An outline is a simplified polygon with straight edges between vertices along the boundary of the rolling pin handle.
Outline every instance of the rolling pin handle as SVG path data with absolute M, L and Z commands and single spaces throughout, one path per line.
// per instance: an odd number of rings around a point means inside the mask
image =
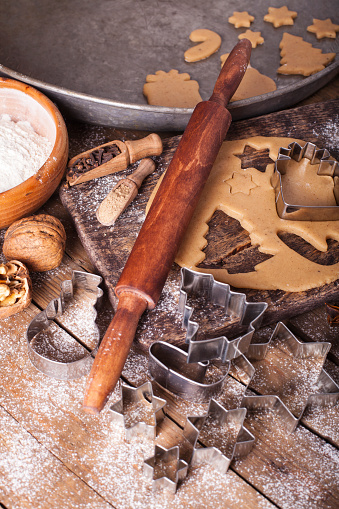
M 151 155 L 155 155 L 156 156 L 161 154 L 163 149 L 162 140 L 157 134 L 153 133 L 142 139 L 131 141 L 126 141 L 125 143 L 129 156 L 129 164 L 135 163 L 137 161 Z

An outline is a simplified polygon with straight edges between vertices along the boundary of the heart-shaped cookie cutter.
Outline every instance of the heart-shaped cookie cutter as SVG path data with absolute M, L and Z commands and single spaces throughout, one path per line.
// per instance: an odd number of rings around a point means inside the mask
M 327 149 L 319 149 L 315 144 L 308 142 L 303 146 L 294 141 L 287 148 L 281 147 L 278 153 L 278 157 L 275 163 L 275 169 L 271 181 L 272 185 L 275 190 L 277 212 L 280 218 L 289 220 L 312 221 L 322 221 L 339 220 L 339 165 L 337 161 L 333 159 Z M 333 178 L 334 182 L 334 186 L 333 191 L 337 205 L 333 206 L 313 206 L 293 204 L 287 202 L 284 197 L 282 177 L 285 174 L 291 159 L 300 162 L 303 157 L 309 159 L 311 164 L 319 164 L 317 174 L 323 176 L 329 176 Z

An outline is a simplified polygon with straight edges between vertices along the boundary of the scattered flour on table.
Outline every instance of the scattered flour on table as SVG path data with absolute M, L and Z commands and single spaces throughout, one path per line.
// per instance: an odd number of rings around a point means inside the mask
M 0 116 L 0 193 L 8 190 L 20 184 L 35 174 L 48 158 L 52 150 L 52 145 L 48 139 L 36 133 L 31 125 L 28 121 L 22 121 L 14 122 L 9 115 L 4 114 Z

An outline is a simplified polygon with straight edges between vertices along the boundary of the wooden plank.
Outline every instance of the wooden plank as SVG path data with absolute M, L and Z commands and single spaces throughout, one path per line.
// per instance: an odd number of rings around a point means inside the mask
M 144 212 L 148 198 L 159 176 L 167 166 L 181 137 L 174 137 L 165 141 L 163 154 L 157 160 L 159 164 L 158 170 L 146 180 L 133 204 L 126 210 L 113 227 L 105 227 L 96 222 L 95 213 L 97 206 L 117 180 L 128 174 L 131 170 L 67 189 L 62 187 L 60 193 L 62 201 L 74 220 L 80 238 L 93 263 L 105 279 L 113 307 L 115 306 L 114 287 L 119 277 L 144 218 Z M 328 122 L 335 115 L 339 102 L 331 101 L 275 113 L 258 118 L 233 123 L 228 134 L 229 140 L 258 135 L 288 136 L 315 142 L 321 147 L 331 144 Z M 296 293 L 286 293 L 282 291 L 269 291 L 243 290 L 250 301 L 266 301 L 269 305 L 264 317 L 264 323 L 268 324 L 304 312 L 320 305 L 326 300 L 335 299 L 338 295 L 338 285 L 334 283 L 304 292 Z M 172 334 L 172 317 L 168 305 L 168 299 L 163 298 L 160 306 L 156 313 L 156 323 L 149 337 L 145 328 L 149 324 L 146 317 L 137 332 L 138 341 L 147 349 L 154 337 L 161 333 L 165 339 L 177 344 L 182 343 L 183 337 L 177 330 Z M 230 231 L 229 237 L 237 238 L 237 246 L 232 250 L 228 261 L 237 268 L 248 250 L 247 262 L 253 259 L 255 250 L 244 238 L 244 231 L 235 226 L 234 220 L 227 224 Z M 169 280 L 172 287 L 179 286 L 180 280 L 178 268 L 174 265 Z M 338 255 L 339 242 L 330 245 L 335 257 Z M 226 324 L 225 330 L 230 334 L 234 333 L 234 324 Z M 240 258 L 233 256 L 238 246 L 242 254 Z M 330 146 L 334 156 L 338 156 L 338 148 Z M 317 127 L 310 123 L 309 118 L 317 118 Z M 304 245 L 301 248 L 305 252 L 310 248 Z M 220 243 L 220 236 L 214 241 Z M 155 313 L 151 315 L 154 320 Z
M 0 500 L 8 509 L 15 508 L 25 509 L 52 507 L 72 508 L 76 507 L 80 509 L 88 507 L 95 509 L 107 509 L 113 507 L 71 471 L 44 446 L 29 433 L 0 406 Z

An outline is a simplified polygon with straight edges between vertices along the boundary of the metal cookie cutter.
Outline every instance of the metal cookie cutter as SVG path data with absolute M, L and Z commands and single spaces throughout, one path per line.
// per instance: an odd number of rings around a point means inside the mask
M 34 348 L 34 341 L 35 336 L 48 328 L 55 318 L 63 314 L 66 305 L 69 300 L 73 298 L 73 293 L 76 288 L 80 288 L 92 294 L 96 294 L 96 305 L 103 295 L 102 289 L 98 287 L 102 280 L 101 276 L 80 271 L 73 271 L 72 275 L 72 279 L 63 281 L 60 286 L 61 290 L 59 297 L 51 301 L 45 309 L 36 315 L 30 323 L 26 331 L 26 337 L 29 357 L 32 363 L 38 370 L 51 377 L 64 380 L 74 379 L 88 374 L 91 368 L 98 346 L 94 350 L 83 357 L 72 362 L 61 362 L 50 359 L 37 352 Z M 98 328 L 98 345 L 100 337 Z
M 241 408 L 233 410 L 227 410 L 211 398 L 207 414 L 202 416 L 188 416 L 178 445 L 169 450 L 163 449 L 156 445 L 154 456 L 144 462 L 144 472 L 153 482 L 153 489 L 160 487 L 168 488 L 174 493 L 177 487 L 177 483 L 185 477 L 189 468 L 207 463 L 222 474 L 226 473 L 233 458 L 238 458 L 248 453 L 254 442 L 254 436 L 242 425 L 247 412 L 245 408 Z M 197 447 L 200 433 L 204 426 L 208 429 L 212 429 L 213 436 L 220 428 L 220 433 L 226 443 L 222 448 L 210 447 Z M 157 472 L 163 468 L 164 458 L 169 452 L 174 456 L 176 469 L 179 475 L 176 479 L 171 471 L 169 476 L 165 471 L 161 472 L 164 477 L 157 479 Z
M 188 354 L 180 348 L 165 342 L 158 341 L 151 345 L 149 351 L 149 371 L 152 378 L 160 385 L 169 391 L 189 401 L 202 402 L 207 402 L 222 391 L 231 367 L 231 362 L 229 361 L 218 366 L 221 372 L 220 377 L 209 382 L 206 378 L 206 373 L 209 366 L 209 362 L 188 363 Z M 254 368 L 244 355 L 242 355 L 233 361 L 241 366 L 242 371 L 246 373 L 246 377 L 249 384 L 254 372 Z
M 333 159 L 327 149 L 320 149 L 312 143 L 308 142 L 303 147 L 294 141 L 286 148 L 280 148 L 275 165 L 275 170 L 272 179 L 272 185 L 275 190 L 277 213 L 282 219 L 308 221 L 320 221 L 339 220 L 339 165 L 337 161 Z M 284 197 L 282 181 L 281 175 L 285 174 L 290 161 L 293 159 L 298 162 L 303 158 L 308 158 L 312 164 L 319 164 L 318 175 L 331 176 L 334 181 L 334 194 L 337 206 L 307 206 L 287 203 Z
M 229 361 L 246 352 L 251 342 L 254 332 L 260 325 L 262 320 L 262 316 L 267 307 L 267 303 L 263 302 L 255 303 L 247 302 L 245 294 L 231 291 L 228 284 L 215 281 L 213 276 L 209 274 L 197 272 L 186 268 L 181 268 L 181 275 L 182 280 L 179 301 L 179 310 L 183 316 L 183 325 L 187 328 L 186 341 L 188 344 L 188 363 L 219 359 L 223 362 Z M 239 318 L 239 327 L 247 327 L 246 333 L 230 341 L 226 336 L 222 336 L 210 339 L 198 340 L 196 339 L 199 327 L 198 323 L 190 320 L 193 313 L 193 308 L 186 305 L 188 295 L 193 294 L 197 297 L 202 297 L 206 300 L 223 308 L 226 316 L 233 318 Z
M 301 419 L 307 407 L 314 405 L 335 405 L 339 400 L 339 387 L 329 375 L 322 368 L 319 377 L 316 383 L 317 387 L 317 392 L 309 394 L 298 415 L 296 416 L 291 412 L 279 396 L 271 395 L 245 396 L 240 405 L 252 410 L 264 409 L 276 410 L 283 420 L 288 431 L 293 432 Z M 263 359 L 266 355 L 268 348 L 270 342 L 275 339 L 284 339 L 290 351 L 295 358 L 304 359 L 310 357 L 318 357 L 322 359 L 322 365 L 332 344 L 324 342 L 314 342 L 306 343 L 300 342 L 282 322 L 279 322 L 270 338 L 269 342 L 255 345 L 251 345 L 251 357 L 257 359 Z
M 143 470 L 144 475 L 149 479 L 152 480 L 152 487 L 154 491 L 165 488 L 175 495 L 178 482 L 182 481 L 187 475 L 188 466 L 186 462 L 180 459 L 179 447 L 175 446 L 169 449 L 164 448 L 156 444 L 154 456 L 144 461 Z
M 110 407 L 112 418 L 124 425 L 126 440 L 129 440 L 140 433 L 152 439 L 156 438 L 156 429 L 158 424 L 164 417 L 164 408 L 166 404 L 166 400 L 153 395 L 152 385 L 149 381 L 136 388 L 132 387 L 122 383 L 121 388 L 121 399 Z

